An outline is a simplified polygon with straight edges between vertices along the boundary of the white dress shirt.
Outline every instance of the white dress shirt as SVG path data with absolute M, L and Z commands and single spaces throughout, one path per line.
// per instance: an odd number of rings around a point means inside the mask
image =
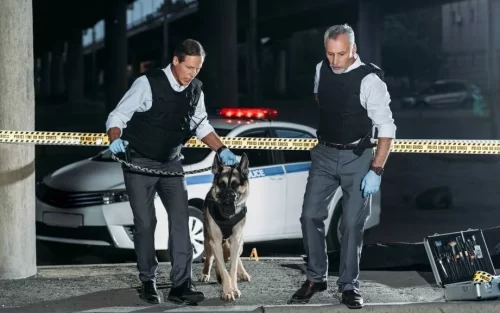
M 152 94 L 150 85 L 147 77 L 143 75 L 135 80 L 131 87 L 122 98 L 114 110 L 110 113 L 106 122 L 106 131 L 113 127 L 118 127 L 121 131 L 126 127 L 128 122 L 132 117 L 135 112 L 144 112 L 149 110 L 152 105 Z M 210 124 L 207 117 L 203 91 L 202 91 L 194 114 L 190 124 L 191 130 L 204 118 L 205 118 L 201 123 L 196 130 L 196 137 L 200 140 L 210 133 L 214 131 L 214 129 Z M 165 68 L 163 69 L 174 91 L 181 92 L 190 85 L 180 85 L 174 77 L 171 68 L 170 64 Z
M 386 85 L 375 73 L 371 73 L 362 79 L 360 89 L 360 100 L 361 104 L 367 111 L 367 116 L 371 119 L 373 124 L 378 130 L 378 137 L 382 137 L 395 138 L 396 128 L 390 107 L 389 105 L 391 101 Z M 322 61 L 317 64 L 314 80 L 314 94 L 318 94 L 318 88 L 320 76 L 320 72 L 323 61 Z M 364 64 L 361 62 L 360 57 L 356 54 L 355 56 L 356 60 L 352 65 L 348 67 L 344 73 L 348 72 Z M 343 74 L 335 74 L 339 76 Z

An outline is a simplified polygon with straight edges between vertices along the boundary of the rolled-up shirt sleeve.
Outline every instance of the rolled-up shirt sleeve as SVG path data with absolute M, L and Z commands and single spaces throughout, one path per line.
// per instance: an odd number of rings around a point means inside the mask
M 202 91 L 195 112 L 192 119 L 190 123 L 190 127 L 192 130 L 198 125 L 196 129 L 196 137 L 200 140 L 210 133 L 215 131 L 209 122 L 206 110 L 204 98 L 204 94 Z
M 151 89 L 145 76 L 142 76 L 136 79 L 130 88 L 122 98 L 116 107 L 108 116 L 106 123 L 106 131 L 114 127 L 118 127 L 122 133 L 128 122 L 132 117 L 135 112 L 144 112 L 150 109 L 152 102 Z
M 366 76 L 361 83 L 361 98 L 362 104 L 365 108 L 369 117 L 378 131 L 378 137 L 395 138 L 397 128 L 395 124 L 390 106 L 391 99 L 386 84 L 375 74 L 373 73 Z

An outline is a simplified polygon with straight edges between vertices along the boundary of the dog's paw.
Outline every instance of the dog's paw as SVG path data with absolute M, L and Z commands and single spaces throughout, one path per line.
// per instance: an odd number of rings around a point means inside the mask
M 222 292 L 221 295 L 221 299 L 225 301 L 234 301 L 235 299 L 235 298 L 232 292 L 226 293 Z
M 209 282 L 210 279 L 210 275 L 204 274 L 199 274 L 198 277 L 198 281 L 203 282 Z
M 227 292 L 223 290 L 221 294 L 221 299 L 225 301 L 234 301 L 235 299 L 235 297 L 233 291 L 231 290 Z
M 233 292 L 232 290 L 234 298 L 240 298 L 241 296 L 241 291 L 238 289 L 233 289 Z
M 221 299 L 225 301 L 234 301 L 235 299 L 232 288 L 230 284 L 223 284 L 223 287 L 221 295 Z
M 251 276 L 247 273 L 238 273 L 238 278 L 240 281 L 244 281 L 249 282 L 251 281 Z

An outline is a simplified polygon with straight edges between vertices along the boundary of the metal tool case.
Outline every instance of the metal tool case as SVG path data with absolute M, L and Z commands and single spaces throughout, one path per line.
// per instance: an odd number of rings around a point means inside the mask
M 473 300 L 490 299 L 500 297 L 500 283 L 496 280 L 488 282 L 473 281 L 474 273 L 478 271 L 483 271 L 495 276 L 496 274 L 488 249 L 485 242 L 482 230 L 476 229 L 468 229 L 470 230 L 451 233 L 439 234 L 435 234 L 424 238 L 424 244 L 432 269 L 435 278 L 438 285 L 444 288 L 444 293 L 446 301 L 463 300 Z

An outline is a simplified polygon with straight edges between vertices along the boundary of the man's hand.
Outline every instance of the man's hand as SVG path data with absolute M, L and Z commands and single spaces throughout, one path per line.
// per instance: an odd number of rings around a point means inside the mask
M 121 152 L 123 153 L 125 152 L 125 148 L 128 144 L 128 141 L 122 140 L 121 138 L 117 138 L 119 139 L 116 139 L 110 144 L 109 149 L 112 153 L 116 154 Z
M 116 154 L 121 152 L 123 153 L 125 152 L 125 148 L 128 144 L 128 142 L 123 140 L 120 138 L 121 130 L 117 127 L 112 127 L 107 132 L 109 140 L 111 143 L 109 147 L 109 149 L 112 153 Z
M 235 155 L 227 148 L 225 149 L 224 149 L 220 152 L 219 156 L 224 166 L 231 166 L 237 163 L 237 159 Z
M 364 177 L 362 181 L 361 188 L 361 189 L 363 193 L 363 197 L 367 197 L 374 194 L 379 190 L 381 182 L 381 176 L 377 175 L 373 170 L 370 170 Z
M 227 148 L 223 147 L 223 144 L 218 136 L 215 132 L 211 132 L 203 138 L 200 140 L 203 142 L 208 146 L 214 151 L 219 151 L 217 150 L 221 149 L 220 153 L 218 154 L 224 166 L 231 166 L 237 163 L 237 160 L 235 155 Z

